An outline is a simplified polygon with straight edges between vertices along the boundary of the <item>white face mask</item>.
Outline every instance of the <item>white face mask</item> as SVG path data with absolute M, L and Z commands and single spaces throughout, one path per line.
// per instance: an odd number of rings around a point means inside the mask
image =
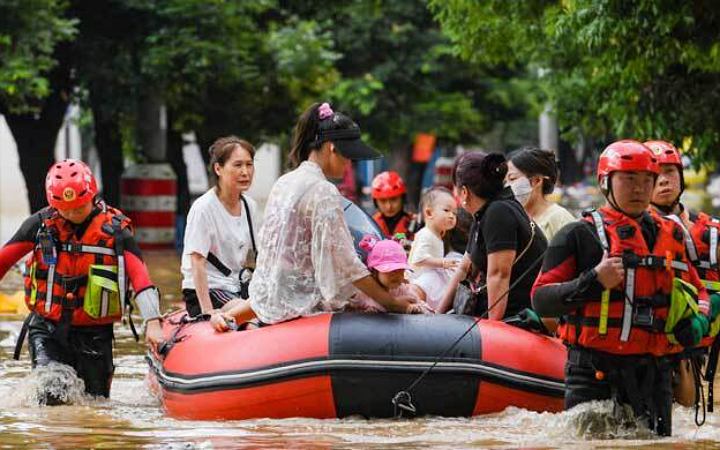
M 524 206 L 527 202 L 533 190 L 531 185 L 529 179 L 525 177 L 521 177 L 509 183 L 509 185 L 516 199 Z

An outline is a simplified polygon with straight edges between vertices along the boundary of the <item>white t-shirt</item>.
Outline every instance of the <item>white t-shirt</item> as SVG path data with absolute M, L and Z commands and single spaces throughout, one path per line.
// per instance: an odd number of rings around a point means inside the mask
M 218 198 L 213 187 L 193 203 L 188 214 L 184 240 L 184 247 L 181 264 L 181 271 L 183 276 L 182 289 L 195 289 L 191 268 L 191 253 L 197 253 L 207 258 L 209 253 L 214 254 L 220 262 L 233 272 L 228 276 L 224 276 L 210 261 L 206 265 L 209 289 L 221 289 L 237 293 L 240 289 L 239 282 L 239 273 L 246 263 L 248 252 L 252 247 L 245 209 L 241 201 L 242 211 L 240 216 L 232 216 Z M 248 196 L 244 195 L 251 213 L 252 223 L 256 241 L 261 222 L 261 218 L 257 210 L 256 202 Z
M 444 249 L 443 240 L 434 233 L 429 228 L 424 227 L 415 234 L 408 260 L 409 264 L 416 274 L 429 269 L 417 267 L 417 264 L 428 258 L 444 258 Z
M 557 204 L 554 203 L 544 211 L 541 215 L 534 219 L 535 223 L 541 228 L 548 242 L 550 242 L 553 236 L 566 224 L 577 220 L 574 216 L 565 209 Z
M 444 258 L 444 248 L 443 241 L 434 233 L 429 228 L 425 227 L 418 231 L 415 235 L 408 261 L 411 267 L 414 271 L 410 278 L 410 282 L 418 286 L 425 292 L 427 303 L 433 308 L 437 308 L 444 294 L 446 288 L 453 274 L 452 270 L 440 268 L 418 267 L 417 264 L 422 261 L 429 258 Z

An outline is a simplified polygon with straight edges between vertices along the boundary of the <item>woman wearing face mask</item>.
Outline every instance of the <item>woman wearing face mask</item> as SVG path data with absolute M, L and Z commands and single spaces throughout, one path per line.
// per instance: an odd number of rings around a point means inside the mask
M 506 185 L 510 186 L 516 198 L 523 206 L 529 216 L 542 230 L 548 241 L 566 224 L 577 220 L 567 210 L 555 203 L 548 200 L 546 196 L 552 193 L 557 180 L 557 169 L 554 152 L 532 147 L 525 147 L 510 153 L 508 163 L 508 171 L 505 179 Z

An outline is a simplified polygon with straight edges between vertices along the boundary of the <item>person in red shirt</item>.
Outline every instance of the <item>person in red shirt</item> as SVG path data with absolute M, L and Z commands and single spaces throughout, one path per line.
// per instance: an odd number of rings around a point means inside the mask
M 53 362 L 70 365 L 84 382 L 86 392 L 91 395 L 108 397 L 114 368 L 112 356 L 113 323 L 121 319 L 130 285 L 135 293 L 135 301 L 143 316 L 147 343 L 155 345 L 162 340 L 158 291 L 152 283 L 138 247 L 133 238 L 130 220 L 118 210 L 107 205 L 97 197 L 97 183 L 89 168 L 81 161 L 69 159 L 53 164 L 46 177 L 46 194 L 49 205 L 26 219 L 18 231 L 0 250 L 0 280 L 22 256 L 31 253 L 26 263 L 25 288 L 25 302 L 31 311 L 23 326 L 15 353 L 16 360 L 27 333 L 33 369 Z M 62 392 L 50 388 L 39 394 L 40 404 L 62 404 L 68 400 Z
M 708 317 L 710 310 L 708 294 L 686 252 L 682 231 L 676 223 L 648 209 L 659 172 L 658 160 L 648 148 L 638 141 L 624 140 L 613 143 L 604 150 L 598 161 L 598 182 L 607 202 L 605 206 L 584 214 L 583 219 L 566 225 L 552 239 L 532 291 L 532 306 L 541 317 L 561 317 L 558 333 L 569 348 L 565 370 L 566 382 L 565 405 L 567 409 L 588 401 L 609 399 L 631 408 L 637 420 L 660 435 L 672 435 L 672 371 L 677 355 L 685 349 L 697 346 L 709 329 Z

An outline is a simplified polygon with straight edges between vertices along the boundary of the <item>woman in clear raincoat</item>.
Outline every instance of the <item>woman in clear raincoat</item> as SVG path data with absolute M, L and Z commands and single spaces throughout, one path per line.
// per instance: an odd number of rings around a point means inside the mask
M 319 313 L 343 310 L 357 288 L 387 308 L 388 312 L 421 313 L 423 308 L 408 297 L 393 298 L 372 276 L 355 252 L 352 238 L 344 219 L 340 192 L 327 178 L 341 178 L 348 160 L 374 159 L 381 155 L 361 141 L 360 128 L 344 114 L 334 112 L 328 103 L 315 103 L 302 114 L 295 128 L 290 158 L 296 168 L 278 179 L 271 190 L 266 207 L 264 224 L 260 232 L 257 265 L 249 288 L 250 298 L 248 302 L 237 302 L 224 312 L 213 314 L 211 321 L 217 330 L 226 330 L 231 319 L 241 323 L 256 317 L 262 322 L 270 324 Z

